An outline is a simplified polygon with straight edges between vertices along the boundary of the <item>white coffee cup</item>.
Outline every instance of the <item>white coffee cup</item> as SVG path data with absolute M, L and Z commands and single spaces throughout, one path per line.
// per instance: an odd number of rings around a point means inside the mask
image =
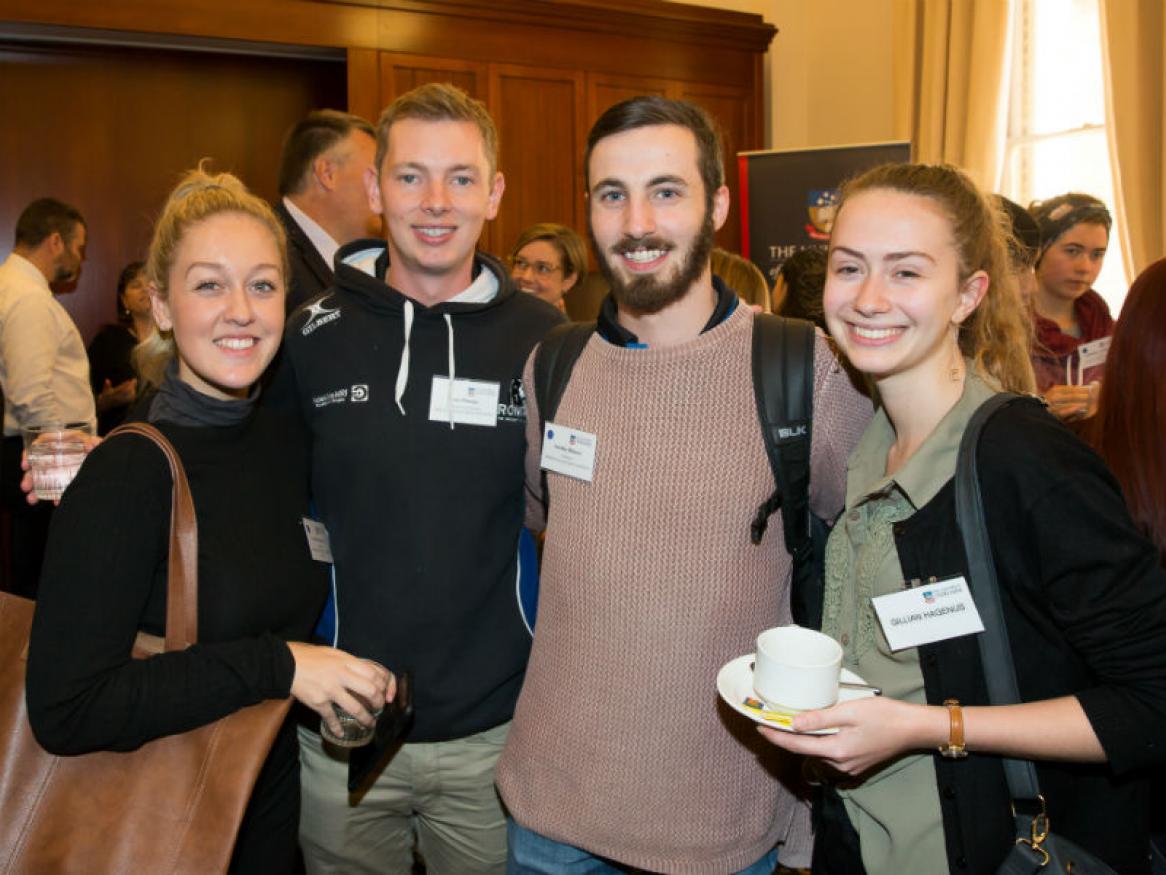
M 758 636 L 754 663 L 753 686 L 756 693 L 769 707 L 802 710 L 828 707 L 837 703 L 843 648 L 832 638 L 817 631 L 793 625 L 768 629 Z

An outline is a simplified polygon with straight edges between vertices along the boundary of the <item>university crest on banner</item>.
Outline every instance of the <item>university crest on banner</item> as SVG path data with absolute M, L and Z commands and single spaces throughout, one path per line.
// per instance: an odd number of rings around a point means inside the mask
M 738 153 L 742 234 L 742 255 L 756 263 L 772 285 L 784 260 L 801 249 L 827 246 L 838 207 L 840 187 L 845 180 L 871 167 L 885 163 L 906 162 L 910 157 L 910 144 L 906 142 L 885 143 L 800 150 L 786 150 Z

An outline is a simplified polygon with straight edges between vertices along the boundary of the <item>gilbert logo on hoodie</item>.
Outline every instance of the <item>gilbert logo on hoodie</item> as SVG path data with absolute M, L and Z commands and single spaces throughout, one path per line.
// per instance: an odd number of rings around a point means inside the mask
M 323 325 L 341 318 L 341 312 L 339 307 L 331 309 L 325 307 L 326 297 L 312 303 L 308 308 L 307 321 L 301 329 L 301 334 L 306 337 Z

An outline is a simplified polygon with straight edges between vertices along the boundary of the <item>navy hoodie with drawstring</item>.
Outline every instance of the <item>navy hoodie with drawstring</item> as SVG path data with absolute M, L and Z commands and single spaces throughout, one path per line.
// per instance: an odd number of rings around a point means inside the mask
M 525 403 L 521 385 L 522 370 L 530 350 L 563 316 L 549 304 L 515 290 L 500 262 L 485 254 L 475 257 L 473 282 L 460 300 L 427 307 L 384 283 L 389 258 L 384 241 L 360 240 L 337 252 L 334 286 L 289 317 L 280 364 L 268 392 L 270 402 L 297 406 L 311 433 L 312 494 L 317 514 L 328 530 L 334 565 L 334 623 L 329 636 L 338 648 L 412 674 L 415 715 L 408 741 L 438 741 L 464 737 L 500 725 L 512 716 L 530 650 L 530 618 L 523 614 L 520 595 L 536 576 L 529 549 L 523 549 Z M 456 380 L 471 380 L 475 392 L 499 391 L 494 425 L 431 419 L 431 403 L 448 404 L 450 370 Z

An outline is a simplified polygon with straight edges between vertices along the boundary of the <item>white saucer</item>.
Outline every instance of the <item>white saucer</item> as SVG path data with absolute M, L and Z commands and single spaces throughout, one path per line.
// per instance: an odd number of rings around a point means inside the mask
M 757 723 L 792 733 L 792 717 L 799 712 L 795 709 L 768 710 L 760 703 L 753 687 L 753 668 L 754 654 L 750 653 L 736 658 L 722 667 L 717 676 L 717 690 L 722 699 L 737 712 Z M 840 689 L 838 703 L 871 696 L 873 692 L 868 690 Z M 840 677 L 842 682 L 865 684 L 864 680 L 853 672 L 843 668 Z M 835 734 L 837 729 L 815 730 L 809 734 Z

